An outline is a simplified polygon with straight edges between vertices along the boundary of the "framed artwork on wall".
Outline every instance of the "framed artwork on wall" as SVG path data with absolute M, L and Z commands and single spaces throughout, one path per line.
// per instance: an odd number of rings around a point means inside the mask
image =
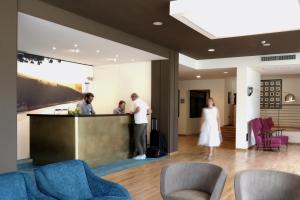
M 282 80 L 280 79 L 274 79 L 270 80 L 261 80 L 261 88 L 260 101 L 260 105 L 261 109 L 281 109 L 282 105 Z

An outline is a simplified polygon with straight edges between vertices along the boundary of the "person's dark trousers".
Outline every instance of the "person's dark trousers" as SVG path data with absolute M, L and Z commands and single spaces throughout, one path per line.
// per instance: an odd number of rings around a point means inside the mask
M 145 123 L 143 124 L 134 124 L 134 132 L 135 150 L 135 155 L 141 155 L 145 154 L 146 150 L 146 140 L 147 128 L 147 124 Z

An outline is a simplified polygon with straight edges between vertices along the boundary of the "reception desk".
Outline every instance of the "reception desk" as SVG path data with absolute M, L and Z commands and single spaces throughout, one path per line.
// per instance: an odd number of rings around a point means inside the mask
M 103 115 L 83 116 L 61 115 L 50 115 L 30 114 L 30 155 L 35 165 L 40 165 L 73 159 L 78 159 L 86 161 L 89 165 L 93 167 L 112 162 L 128 158 L 131 154 L 131 128 L 132 117 L 129 115 Z

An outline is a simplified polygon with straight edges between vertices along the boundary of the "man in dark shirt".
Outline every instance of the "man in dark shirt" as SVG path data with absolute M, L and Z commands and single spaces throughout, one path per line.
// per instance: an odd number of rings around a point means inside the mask
M 94 96 L 92 93 L 87 93 L 84 95 L 84 99 L 77 104 L 77 108 L 79 109 L 81 115 L 94 115 L 96 114 L 91 103 L 92 103 Z
M 121 100 L 118 105 L 118 107 L 113 110 L 113 114 L 125 114 L 125 108 L 126 102 L 122 100 Z

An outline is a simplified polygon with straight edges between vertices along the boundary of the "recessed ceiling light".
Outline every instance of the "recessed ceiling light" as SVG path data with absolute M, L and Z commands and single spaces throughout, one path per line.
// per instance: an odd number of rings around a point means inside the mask
M 131 62 L 134 62 L 135 60 L 136 59 L 131 59 Z
M 230 72 L 225 71 L 224 74 L 228 74 Z
M 270 43 L 266 43 L 262 45 L 265 47 L 268 47 L 272 45 Z
M 54 46 L 53 45 L 52 50 L 56 50 L 56 47 Z
M 100 50 L 96 50 L 96 53 L 100 53 Z
M 118 58 L 120 56 L 117 54 L 116 53 L 115 58 Z
M 197 75 L 196 78 L 199 79 L 202 77 L 199 75 Z
M 211 48 L 207 50 L 210 52 L 215 52 L 215 49 Z
M 264 40 L 262 41 L 261 42 L 261 43 L 263 47 L 268 47 L 272 45 L 268 42 Z
M 160 21 L 157 21 L 153 22 L 153 25 L 156 26 L 162 26 L 163 24 L 164 23 Z
M 117 59 L 115 58 L 112 60 L 115 62 L 117 62 Z
M 74 44 L 74 47 L 78 47 L 78 44 Z
M 81 51 L 79 49 L 74 49 L 76 50 L 73 52 L 78 53 Z

